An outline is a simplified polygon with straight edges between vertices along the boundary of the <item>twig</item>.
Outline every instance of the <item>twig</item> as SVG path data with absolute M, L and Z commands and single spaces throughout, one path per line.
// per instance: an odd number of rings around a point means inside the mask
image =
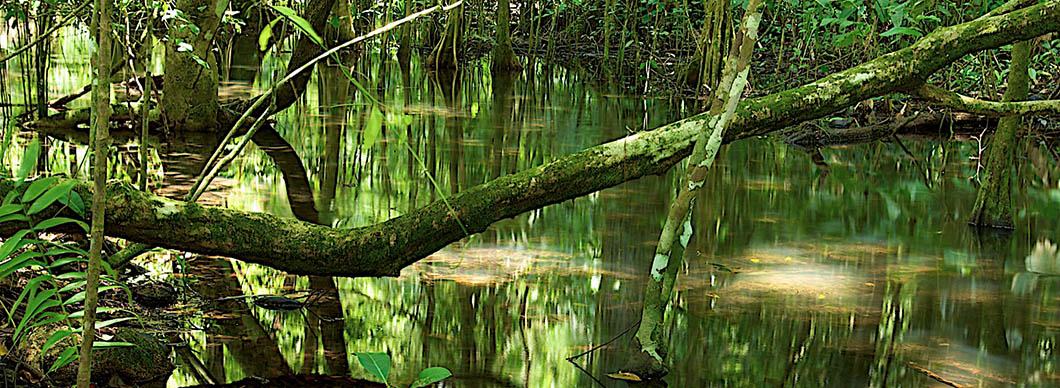
M 956 388 L 967 388 L 967 386 L 956 383 L 945 378 L 927 369 L 915 364 L 912 362 L 907 362 L 907 366 L 917 371 L 922 373 L 931 378 L 942 383 L 950 386 Z
M 590 349 L 571 357 L 569 357 L 565 360 L 573 362 L 576 359 L 582 357 L 603 347 L 608 345 L 624 335 L 628 333 L 638 326 L 642 322 L 639 320 L 619 334 L 599 345 L 595 346 Z

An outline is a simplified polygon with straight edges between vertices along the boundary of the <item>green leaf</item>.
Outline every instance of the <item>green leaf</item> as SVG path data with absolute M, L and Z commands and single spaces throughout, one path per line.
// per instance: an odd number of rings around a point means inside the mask
M 84 286 L 87 282 L 87 280 L 78 280 L 80 281 L 73 282 L 68 284 L 61 288 L 59 292 L 62 293 L 68 292 L 79 288 Z
M 83 290 L 73 295 L 61 303 L 65 306 L 80 302 L 84 300 L 86 296 L 86 291 Z M 121 287 L 114 285 L 107 286 L 100 286 L 97 291 L 99 293 Z M 98 329 L 101 326 L 97 326 Z
M 417 378 L 410 386 L 410 388 L 421 388 L 440 381 L 452 375 L 452 374 L 448 369 L 441 367 L 429 367 L 420 372 Z
M 374 375 L 380 378 L 384 384 L 387 383 L 387 379 L 390 367 L 390 356 L 384 353 L 356 353 L 359 363 L 367 370 Z
M 3 200 L 2 205 L 6 205 L 13 204 L 15 199 L 17 199 L 17 192 L 12 190 L 8 192 L 5 196 Z
M 72 189 L 76 181 L 70 180 L 52 187 L 46 192 L 34 201 L 27 212 L 27 215 L 35 214 L 43 210 L 52 204 L 61 197 L 67 196 Z
M 363 138 L 362 149 L 367 152 L 374 144 L 380 136 L 382 127 L 383 115 L 381 111 L 377 107 L 373 106 L 372 110 L 366 123 L 363 133 Z
M 41 253 L 33 251 L 27 251 L 29 252 L 24 252 L 0 265 L 0 278 L 3 278 L 20 269 L 28 266 L 35 265 L 43 266 L 42 262 L 35 260 L 30 260 L 32 259 L 43 256 Z
M 122 347 L 132 347 L 136 345 L 126 342 L 116 342 L 98 341 L 93 343 L 93 350 L 100 349 L 106 349 Z
M 23 237 L 31 231 L 27 229 L 24 229 L 17 232 L 6 240 L 4 242 L 0 247 L 0 260 L 5 259 L 13 252 L 17 249 L 25 244 Z
M 55 344 L 59 342 L 73 334 L 73 331 L 63 329 L 58 331 L 54 332 L 44 344 L 41 349 L 41 354 L 47 354 L 47 351 Z
M 39 139 L 34 139 L 27 147 L 20 162 L 20 166 L 18 174 L 16 178 L 17 184 L 19 187 L 25 180 L 25 179 L 34 168 L 36 164 L 40 149 Z
M 881 37 L 887 37 L 895 35 L 903 35 L 916 37 L 918 38 L 923 36 L 923 33 L 914 28 L 908 27 L 894 27 L 880 34 Z
M 58 177 L 49 177 L 41 179 L 35 181 L 27 188 L 22 197 L 21 202 L 26 203 L 30 202 L 54 184 L 58 179 Z
M 58 358 L 52 365 L 49 369 L 48 374 L 68 364 L 77 359 L 78 355 L 78 348 L 75 346 L 69 346 L 62 352 Z
M 118 323 L 135 319 L 134 317 L 122 317 L 120 318 L 116 318 L 108 320 L 100 321 L 96 321 L 94 326 L 97 329 L 103 328 Z M 112 288 L 117 288 L 117 286 L 109 286 Z M 100 290 L 103 291 L 103 289 Z
M 304 33 L 315 43 L 323 47 L 323 41 L 319 34 L 316 33 L 312 26 L 308 21 L 301 17 L 292 9 L 287 7 L 276 5 L 272 5 L 272 8 L 286 17 L 294 23 L 296 27 Z
M 57 217 L 45 220 L 37 224 L 34 228 L 36 230 L 44 230 L 61 225 L 69 223 L 75 223 L 81 227 L 86 233 L 90 232 L 89 226 L 84 222 L 79 220 L 63 217 Z
M 85 256 L 90 255 L 82 249 L 75 247 L 71 247 L 65 246 L 61 248 L 55 248 L 47 250 L 45 253 L 46 256 L 53 256 L 65 254 L 75 254 Z
M 26 215 L 22 214 L 11 214 L 13 215 L 3 216 L 5 217 L 0 217 L 0 224 L 7 222 L 14 221 L 24 221 L 28 222 L 30 220 L 29 219 Z
M 118 310 L 112 307 L 98 307 L 96 310 L 97 314 L 108 313 Z M 78 318 L 83 318 L 85 310 L 80 310 L 69 314 L 69 318 L 73 319 Z
M 67 272 L 56 276 L 56 279 L 60 279 L 62 280 L 69 279 L 80 279 L 88 277 L 86 276 L 88 275 L 84 272 Z
M 273 28 L 282 18 L 277 18 L 265 26 L 260 34 L 258 39 L 259 47 L 260 51 L 266 51 L 268 48 L 268 43 L 272 36 L 272 32 Z
M 0 218 L 13 214 L 21 210 L 21 205 L 17 204 L 8 204 L 0 206 Z
M 69 192 L 69 196 L 63 196 L 59 198 L 59 201 L 68 207 L 76 213 L 83 218 L 87 218 L 86 217 L 85 209 L 86 210 L 85 204 L 81 196 L 77 191 L 72 190 Z

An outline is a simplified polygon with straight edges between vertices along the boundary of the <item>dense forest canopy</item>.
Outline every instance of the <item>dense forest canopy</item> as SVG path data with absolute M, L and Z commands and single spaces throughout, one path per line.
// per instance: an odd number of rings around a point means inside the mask
M 1060 0 L 965 1 L 817 0 L 381 1 L 78 0 L 3 3 L 7 24 L 0 38 L 0 112 L 5 124 L 0 153 L 0 300 L 10 318 L 0 327 L 5 373 L 36 385 L 248 385 L 262 377 L 287 386 L 426 386 L 440 381 L 503 386 L 603 385 L 695 386 L 796 385 L 1047 385 L 1060 381 L 1051 353 L 1056 345 L 1057 222 L 1060 206 Z M 968 353 L 972 353 L 991 373 L 969 378 Z

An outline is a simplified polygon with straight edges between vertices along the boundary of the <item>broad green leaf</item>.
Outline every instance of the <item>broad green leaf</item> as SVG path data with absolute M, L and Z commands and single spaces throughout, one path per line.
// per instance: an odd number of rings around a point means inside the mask
M 116 318 L 108 320 L 100 321 L 96 321 L 94 325 L 96 329 L 107 327 L 114 324 L 135 319 L 134 317 L 122 317 L 120 318 Z M 118 288 L 115 286 L 111 286 L 107 289 Z M 102 287 L 100 291 L 103 291 Z
M 60 293 L 65 293 L 84 286 L 87 282 L 87 280 L 78 280 L 80 281 L 73 282 L 66 285 L 60 289 Z
M 229 0 L 220 0 L 216 2 L 215 9 L 215 14 L 218 18 L 222 18 L 223 17 L 226 10 L 228 8 Z
M 93 342 L 93 349 L 106 349 L 122 347 L 132 347 L 136 345 L 126 342 L 117 342 L 99 341 L 97 342 Z
M 916 37 L 918 38 L 923 36 L 923 33 L 914 28 L 908 27 L 894 27 L 880 34 L 881 37 L 888 37 L 894 35 L 903 35 Z
M 277 18 L 265 26 L 260 34 L 258 39 L 259 47 L 260 51 L 267 51 L 269 41 L 273 34 L 272 30 L 275 25 L 281 20 L 281 18 Z
M 39 139 L 34 139 L 27 147 L 20 162 L 20 166 L 17 177 L 16 176 L 17 185 L 23 184 L 26 178 L 35 166 L 39 155 L 40 148 Z
M 6 205 L 13 204 L 14 200 L 18 198 L 17 193 L 17 192 L 12 190 L 7 193 L 4 198 L 2 204 L 6 206 Z
M 13 258 L 0 264 L 0 278 L 3 278 L 22 268 L 33 265 L 42 265 L 41 261 L 34 260 L 30 260 L 44 255 L 34 251 L 27 251 L 29 252 L 24 252 Z
M 54 184 L 58 179 L 58 177 L 46 177 L 48 178 L 39 179 L 33 182 L 26 190 L 23 194 L 21 201 L 23 203 L 28 203 L 34 199 Z
M 23 214 L 20 213 L 16 214 L 7 215 L 0 217 L 0 224 L 13 222 L 14 221 L 18 221 L 29 222 L 31 218 Z
M 109 313 L 117 310 L 116 308 L 110 307 L 98 307 L 96 310 L 97 314 Z M 69 318 L 73 319 L 78 318 L 83 318 L 84 314 L 84 310 L 80 310 L 70 314 Z
M 67 273 L 63 273 L 56 276 L 56 279 L 79 279 L 86 278 L 87 274 L 84 272 L 65 272 Z
M 80 226 L 86 233 L 90 232 L 89 226 L 84 222 L 79 220 L 63 217 L 55 217 L 43 221 L 37 224 L 34 228 L 36 230 L 44 230 L 61 225 L 69 223 L 74 223 Z
M 17 204 L 8 204 L 0 206 L 0 218 L 10 215 L 17 212 L 21 210 L 21 205 Z
M 86 295 L 86 291 L 82 290 L 64 301 L 63 301 L 62 305 L 69 305 L 80 302 L 84 300 Z M 100 286 L 97 291 L 99 293 L 121 287 L 114 285 L 110 285 L 106 286 Z M 97 326 L 98 329 L 101 326 Z
M 62 352 L 58 358 L 52 365 L 49 369 L 48 374 L 68 364 L 77 359 L 78 355 L 78 348 L 75 346 L 69 346 Z
M 85 204 L 81 196 L 77 191 L 71 190 L 68 196 L 60 196 L 59 201 L 68 207 L 76 213 L 83 218 L 87 218 L 86 217 L 85 209 L 86 210 Z
M 387 379 L 390 367 L 390 356 L 384 353 L 356 353 L 359 363 L 367 370 L 374 375 L 381 379 L 384 384 L 387 383 Z
M 77 181 L 70 180 L 52 187 L 46 192 L 34 201 L 27 212 L 28 216 L 40 212 L 52 204 L 61 197 L 67 196 Z
M 7 257 L 17 249 L 25 244 L 23 238 L 31 231 L 27 229 L 24 229 L 17 232 L 6 240 L 4 242 L 0 247 L 0 260 L 6 259 Z
M 452 374 L 448 369 L 441 367 L 429 367 L 420 372 L 416 380 L 410 386 L 410 388 L 421 388 L 440 381 L 452 375 Z
M 369 116 L 363 131 L 363 138 L 362 149 L 367 152 L 374 144 L 380 136 L 382 128 L 383 114 L 377 107 L 373 106 L 372 110 Z
M 73 334 L 73 331 L 64 329 L 54 332 L 44 344 L 41 349 L 41 354 L 47 354 L 47 351 L 55 344 L 59 342 Z
M 315 43 L 323 47 L 323 41 L 319 34 L 316 33 L 312 26 L 308 21 L 301 17 L 292 9 L 287 7 L 276 5 L 272 5 L 272 8 L 286 17 L 294 23 L 298 29 L 304 33 Z
M 30 326 L 40 312 L 48 308 L 53 307 L 59 304 L 50 298 L 56 294 L 56 290 L 49 289 L 39 293 L 34 291 L 30 292 L 24 314 L 22 319 L 16 327 L 12 338 L 19 339 L 20 333 L 31 327 Z
M 88 256 L 88 252 L 76 247 L 65 246 L 61 248 L 55 248 L 47 250 L 45 253 L 46 256 L 54 256 L 63 254 L 67 254 L 71 253 L 86 256 Z M 56 267 L 56 264 L 51 265 Z

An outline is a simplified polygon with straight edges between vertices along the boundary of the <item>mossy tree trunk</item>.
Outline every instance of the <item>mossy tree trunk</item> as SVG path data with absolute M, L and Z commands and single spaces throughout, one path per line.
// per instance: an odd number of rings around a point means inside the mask
M 729 51 L 732 38 L 732 13 L 730 0 L 703 0 L 705 13 L 703 29 L 697 43 L 697 49 L 685 72 L 684 79 L 687 85 L 699 89 L 704 86 L 712 88 L 716 86 L 720 78 L 726 55 Z
M 969 221 L 973 226 L 1011 229 L 1013 228 L 1011 188 L 1014 177 L 1014 153 L 1016 149 L 1017 133 L 1022 119 L 1021 115 L 1001 117 L 997 129 L 990 140 L 986 166 Z M 1028 93 L 1028 69 L 1032 41 L 1023 41 L 1015 44 L 1013 48 L 1007 88 L 1003 98 L 1004 102 L 1026 100 Z
M 433 49 L 426 62 L 429 68 L 438 70 L 445 69 L 456 69 L 462 56 L 463 49 L 462 45 L 463 35 L 463 3 L 449 11 L 446 27 L 442 37 Z
M 491 64 L 491 70 L 496 71 L 504 71 L 517 70 L 523 68 L 517 59 L 511 45 L 510 28 L 510 4 L 509 0 L 498 0 L 496 15 L 496 44 L 493 50 L 493 60 Z
M 478 234 L 493 222 L 604 189 L 646 175 L 661 174 L 688 155 L 704 124 L 718 117 L 707 112 L 653 130 L 638 133 L 464 190 L 448 199 L 448 204 L 438 201 L 381 223 L 357 228 L 337 229 L 274 216 L 184 203 L 154 196 L 120 184 L 108 186 L 105 224 L 113 236 L 157 246 L 207 254 L 225 255 L 299 274 L 354 276 L 395 276 L 404 268 L 450 243 L 466 237 L 465 231 Z M 939 29 L 903 49 L 799 87 L 739 103 L 722 143 L 765 134 L 808 120 L 823 117 L 868 98 L 915 89 L 931 75 L 965 55 L 1060 30 L 1060 0 L 1050 1 L 1008 14 Z M 0 197 L 15 189 L 11 181 L 0 181 Z M 0 236 L 17 232 L 0 223 Z M 76 188 L 86 197 L 90 191 L 86 186 Z
M 178 0 L 175 5 L 189 20 L 185 23 L 177 22 L 177 26 L 169 30 L 170 37 L 166 40 L 165 77 L 161 108 L 167 123 L 172 128 L 192 130 L 201 130 L 217 128 L 219 107 L 218 100 L 218 82 L 217 61 L 212 49 L 213 35 L 221 19 L 216 12 L 216 0 Z

